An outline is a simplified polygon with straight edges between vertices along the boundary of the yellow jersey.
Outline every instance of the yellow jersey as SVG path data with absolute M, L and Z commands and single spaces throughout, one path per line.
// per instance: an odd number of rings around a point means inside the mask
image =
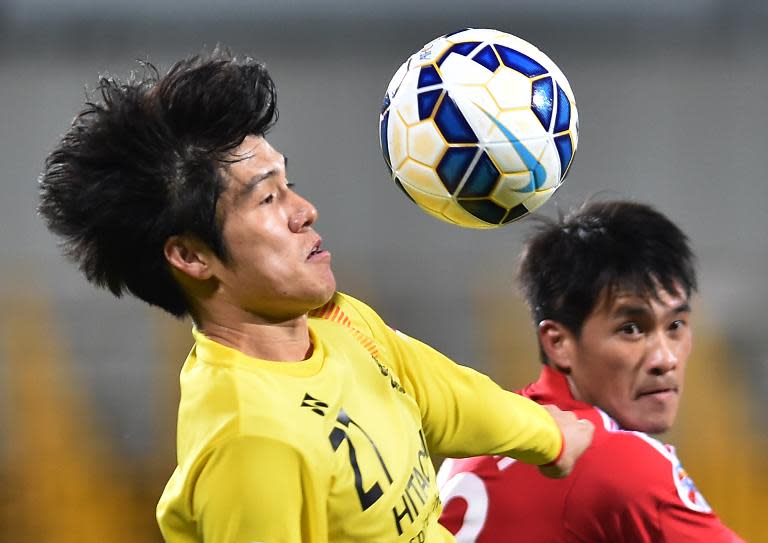
M 310 314 L 308 322 L 313 351 L 307 361 L 279 362 L 256 359 L 215 342 L 193 329 L 195 344 L 182 369 L 178 427 L 177 466 L 158 504 L 157 514 L 161 532 L 168 543 L 423 542 L 453 541 L 451 534 L 437 523 L 441 508 L 430 453 L 456 457 L 484 454 L 503 454 L 536 464 L 548 463 L 559 455 L 563 439 L 554 421 L 539 405 L 514 393 L 504 391 L 484 375 L 457 364 L 426 345 L 388 327 L 372 309 L 355 299 L 337 292 L 329 303 Z

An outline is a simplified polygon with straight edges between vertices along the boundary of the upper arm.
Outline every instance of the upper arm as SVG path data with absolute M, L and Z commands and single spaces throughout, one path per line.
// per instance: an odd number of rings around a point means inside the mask
M 194 511 L 200 537 L 206 542 L 226 543 L 263 541 L 273 543 L 282 542 L 327 541 L 324 501 L 318 494 L 316 486 L 301 454 L 289 445 L 270 439 L 251 437 L 238 437 L 217 446 L 207 460 L 195 485 L 194 498 Z
M 383 362 L 389 365 L 406 391 L 414 398 L 419 408 L 423 427 L 431 451 L 446 456 L 467 456 L 485 454 L 504 454 L 535 464 L 545 464 L 555 459 L 561 450 L 562 436 L 556 423 L 544 409 L 529 399 L 502 389 L 488 377 L 470 368 L 457 364 L 441 353 L 424 343 L 392 329 L 367 305 L 344 296 L 340 301 L 348 308 L 352 326 L 367 333 L 383 351 Z

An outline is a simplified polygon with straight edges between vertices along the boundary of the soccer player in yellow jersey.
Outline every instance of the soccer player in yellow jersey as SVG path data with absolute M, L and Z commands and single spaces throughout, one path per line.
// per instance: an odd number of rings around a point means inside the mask
M 178 463 L 157 507 L 159 526 L 167 542 L 253 543 L 351 541 L 401 542 L 450 541 L 453 537 L 436 522 L 441 510 L 430 453 L 451 456 L 502 454 L 540 465 L 548 475 L 565 476 L 591 440 L 592 427 L 555 408 L 546 409 L 522 397 L 501 389 L 482 374 L 458 365 L 426 345 L 388 327 L 374 311 L 360 301 L 337 292 L 329 254 L 313 227 L 318 211 L 294 190 L 286 175 L 286 159 L 263 137 L 276 118 L 274 85 L 263 65 L 218 52 L 181 61 L 161 78 L 151 67 L 144 78 L 124 83 L 102 78 L 99 102 L 88 103 L 48 159 L 41 180 L 41 213 L 89 280 L 119 296 L 126 291 L 177 316 L 192 315 L 194 344 L 182 370 L 178 430 Z

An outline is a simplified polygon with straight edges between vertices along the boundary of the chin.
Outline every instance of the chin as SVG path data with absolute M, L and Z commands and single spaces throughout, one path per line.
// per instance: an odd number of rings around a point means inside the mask
M 326 304 L 334 295 L 336 291 L 335 286 L 335 281 L 331 284 L 315 293 L 312 300 L 312 309 L 316 309 Z
M 629 416 L 623 416 L 617 412 L 615 416 L 607 413 L 612 416 L 623 430 L 637 431 L 649 434 L 662 434 L 668 431 L 671 427 L 675 419 L 675 414 L 659 413 L 630 413 Z
M 312 309 L 316 309 L 323 306 L 331 300 L 335 292 L 335 290 L 334 290 L 329 293 L 323 296 L 318 297 L 318 298 L 313 305 Z
M 668 424 L 661 424 L 659 425 L 650 426 L 647 430 L 643 431 L 648 434 L 657 435 L 666 433 L 672 426 Z
M 664 419 L 661 420 L 657 419 L 646 420 L 636 424 L 634 429 L 649 434 L 662 434 L 666 432 L 671 428 L 673 420 L 672 421 Z

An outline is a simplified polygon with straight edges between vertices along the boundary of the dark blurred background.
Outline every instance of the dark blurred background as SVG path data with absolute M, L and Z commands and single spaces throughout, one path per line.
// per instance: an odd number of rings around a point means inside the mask
M 176 321 L 131 299 L 117 300 L 92 288 L 64 258 L 36 214 L 36 178 L 46 157 L 101 74 L 126 76 L 146 58 L 165 71 L 175 59 L 221 44 L 267 62 L 279 87 L 280 121 L 270 139 L 290 160 L 290 176 L 321 213 L 317 226 L 333 256 L 340 288 L 369 302 L 394 326 L 489 374 L 508 387 L 519 387 L 539 372 L 532 327 L 514 287 L 513 272 L 529 220 L 495 231 L 470 231 L 444 224 L 419 211 L 388 180 L 377 138 L 378 112 L 385 87 L 399 63 L 435 36 L 464 27 L 490 27 L 516 34 L 539 46 L 564 70 L 574 89 L 581 120 L 580 144 L 568 181 L 538 214 L 556 214 L 594 195 L 650 201 L 688 231 L 699 256 L 702 293 L 694 300 L 696 342 L 678 427 L 663 439 L 674 443 L 685 466 L 722 519 L 749 541 L 768 541 L 768 415 L 763 398 L 768 391 L 768 334 L 765 329 L 768 267 L 768 4 L 754 0 L 652 0 L 641 2 L 542 0 L 345 1 L 169 0 L 6 0 L 0 4 L 0 299 L 4 310 L 0 315 L 0 541 L 18 542 L 98 542 L 159 541 L 153 508 L 174 465 L 178 372 L 191 342 L 189 323 Z

